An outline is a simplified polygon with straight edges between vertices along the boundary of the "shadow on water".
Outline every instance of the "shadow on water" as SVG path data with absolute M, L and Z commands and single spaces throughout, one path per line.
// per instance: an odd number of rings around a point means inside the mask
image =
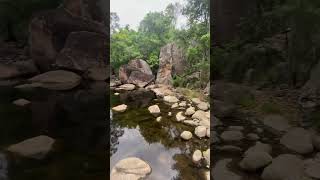
M 107 144 L 106 117 L 106 87 L 104 83 L 101 84 L 92 84 L 77 90 L 58 92 L 41 89 L 37 89 L 25 91 L 2 87 L 0 89 L 0 145 L 2 154 L 6 155 L 8 163 L 8 168 L 7 179 L 14 180 L 55 180 L 59 179 L 61 180 L 73 178 L 84 180 L 106 179 L 106 163 L 108 159 L 105 152 Z M 44 134 L 56 139 L 53 150 L 44 160 L 34 160 L 26 158 L 22 158 L 5 151 L 8 146 L 36 136 Z M 18 107 L 12 104 L 12 101 L 22 98 L 28 99 L 32 103 L 27 107 Z M 0 170 L 0 176 L 2 175 Z
M 128 109 L 123 113 L 110 112 L 111 116 L 111 120 L 110 124 L 111 130 L 111 149 L 110 170 L 120 160 L 129 157 L 137 157 L 142 159 L 148 163 L 152 168 L 152 172 L 148 178 L 153 180 L 172 179 L 197 180 L 204 179 L 204 173 L 205 169 L 196 166 L 192 161 L 192 152 L 197 149 L 206 150 L 210 144 L 207 140 L 194 138 L 189 141 L 183 141 L 180 137 L 181 132 L 185 130 L 193 131 L 193 128 L 177 122 L 174 119 L 177 111 L 170 108 L 170 106 L 157 99 L 153 93 L 149 91 L 139 89 L 131 92 L 121 92 L 119 96 L 115 96 L 111 91 L 111 107 L 121 104 L 128 104 Z M 150 114 L 147 108 L 148 106 L 158 104 L 161 110 L 162 119 L 160 123 L 156 122 L 156 118 Z M 173 116 L 168 116 L 168 112 L 172 112 Z

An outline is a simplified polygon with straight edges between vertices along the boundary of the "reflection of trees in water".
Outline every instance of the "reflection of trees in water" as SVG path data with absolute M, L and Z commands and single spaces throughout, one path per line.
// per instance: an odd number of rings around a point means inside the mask
M 124 134 L 124 131 L 117 123 L 113 122 L 112 115 L 112 111 L 110 111 L 110 146 L 109 144 L 110 150 L 110 157 L 114 154 L 115 154 L 117 150 L 117 146 L 119 143 L 118 139 Z
M 173 157 L 176 163 L 173 165 L 172 169 L 177 170 L 178 173 L 179 174 L 171 179 L 175 180 L 199 180 L 204 179 L 204 171 L 196 167 L 196 166 L 192 161 L 191 157 L 188 156 L 187 153 L 184 153 L 180 154 L 175 154 Z

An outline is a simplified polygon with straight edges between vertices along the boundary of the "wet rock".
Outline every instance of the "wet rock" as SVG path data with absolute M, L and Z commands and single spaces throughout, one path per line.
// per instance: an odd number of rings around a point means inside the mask
M 289 149 L 298 153 L 303 154 L 307 154 L 312 152 L 314 148 L 313 147 L 311 136 L 311 135 L 308 131 L 303 129 L 304 128 L 294 128 L 287 133 L 280 139 L 280 143 Z
M 38 87 L 44 88 L 52 90 L 67 90 L 72 89 L 76 87 L 80 84 L 81 80 L 81 77 L 76 74 L 72 72 L 61 70 L 59 70 L 55 71 L 50 71 L 36 76 L 28 80 Z
M 122 105 L 118 105 L 118 106 L 112 108 L 113 111 L 118 112 L 125 112 L 127 109 L 127 105 L 123 104 Z
M 31 102 L 25 99 L 17 99 L 19 100 L 15 100 L 13 103 L 14 105 L 23 107 L 29 105 Z
M 275 130 L 276 131 L 280 132 L 282 131 L 286 131 L 291 128 L 291 125 L 287 122 L 289 121 L 282 116 L 278 115 L 267 115 L 267 117 L 266 115 L 262 121 L 264 125 L 269 127 Z
M 111 174 L 110 176 L 111 180 L 120 180 L 124 179 L 137 180 L 144 178 L 149 174 L 151 173 L 151 167 L 144 161 L 138 158 L 134 157 L 129 157 L 118 162 L 112 169 Z
M 218 180 L 241 180 L 242 178 L 242 177 L 236 174 L 228 169 L 228 164 L 233 160 L 231 159 L 225 159 L 218 161 L 212 171 L 212 173 L 213 179 Z
M 225 141 L 239 141 L 243 139 L 243 133 L 239 131 L 225 131 L 221 134 L 221 138 Z
M 195 135 L 200 138 L 202 138 L 206 136 L 207 128 L 204 126 L 199 126 L 195 128 Z
M 177 103 L 179 100 L 174 96 L 164 96 L 163 100 L 168 103 Z
M 40 136 L 34 137 L 23 141 L 19 143 L 9 146 L 7 150 L 10 152 L 17 154 L 24 157 L 37 159 L 41 159 L 45 158 L 48 153 L 52 150 L 55 140 L 47 136 L 42 135 Z
M 186 116 L 190 116 L 194 114 L 195 112 L 195 108 L 194 107 L 191 107 L 187 108 L 187 109 L 185 113 Z
M 160 114 L 160 109 L 158 105 L 152 105 L 154 106 L 150 106 L 148 109 L 150 113 L 156 116 Z
M 197 150 L 193 153 L 192 158 L 193 162 L 195 163 L 199 163 L 201 161 L 202 157 L 202 152 L 199 150 Z
M 197 105 L 198 109 L 205 111 L 209 109 L 208 103 L 202 102 Z
M 120 87 L 116 89 L 120 90 L 131 91 L 135 89 L 135 85 L 131 84 L 124 84 L 120 86 L 118 86 Z
M 275 158 L 270 165 L 265 168 L 261 176 L 262 180 L 288 180 L 295 179 L 293 180 L 303 179 L 304 169 L 303 165 L 303 161 L 298 157 L 294 155 L 288 154 L 282 154 Z
M 178 112 L 176 115 L 176 119 L 178 122 L 183 121 L 187 118 L 182 115 L 184 113 L 182 112 Z
M 192 133 L 188 131 L 183 131 L 180 136 L 182 139 L 186 140 L 190 140 L 192 137 Z
M 255 171 L 259 169 L 263 168 L 272 162 L 272 158 L 268 153 L 261 151 L 252 151 L 248 153 L 247 153 L 240 163 L 241 164 L 239 164 L 242 169 L 249 171 Z

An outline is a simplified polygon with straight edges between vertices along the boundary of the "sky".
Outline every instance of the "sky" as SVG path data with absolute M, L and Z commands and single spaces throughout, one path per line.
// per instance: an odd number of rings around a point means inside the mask
M 140 22 L 148 12 L 155 12 L 155 11 L 159 12 L 165 10 L 166 6 L 171 3 L 180 2 L 178 3 L 184 4 L 184 0 L 111 0 L 110 3 L 110 8 L 111 12 L 116 12 L 118 15 L 120 19 L 120 26 L 123 27 L 129 24 L 131 28 L 135 29 L 135 31 L 138 27 Z M 178 21 L 177 23 L 179 27 L 183 26 L 186 22 L 186 18 L 184 17 L 178 17 Z

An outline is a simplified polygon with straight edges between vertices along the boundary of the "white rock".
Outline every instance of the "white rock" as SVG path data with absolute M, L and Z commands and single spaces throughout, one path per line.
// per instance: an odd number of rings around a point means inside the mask
M 47 136 L 42 135 L 40 136 L 34 137 L 21 142 L 13 145 L 9 146 L 7 150 L 10 152 L 15 153 L 21 156 L 30 158 L 39 159 L 43 159 L 52 149 L 55 140 Z
M 179 103 L 179 106 L 182 107 L 186 107 L 187 103 L 186 105 L 186 101 L 183 101 Z
M 177 103 L 179 100 L 174 96 L 164 96 L 163 100 L 166 102 L 171 103 Z
M 209 107 L 207 103 L 203 102 L 202 102 L 197 105 L 198 109 L 205 111 L 209 109 Z
M 116 88 L 119 90 L 123 90 L 130 91 L 135 89 L 135 85 L 131 84 L 124 84 L 122 85 L 118 87 L 120 88 Z
M 187 109 L 185 113 L 186 116 L 190 116 L 194 114 L 195 112 L 195 108 L 194 107 L 191 107 L 187 108 Z
M 168 116 L 172 116 L 172 112 L 168 112 Z
M 121 105 L 119 105 L 112 108 L 113 111 L 120 112 L 125 112 L 127 108 L 127 105 L 123 104 Z
M 176 115 L 176 119 L 178 122 L 183 121 L 187 118 L 182 115 L 184 113 L 182 112 L 178 112 Z
M 158 105 L 154 105 L 149 107 L 148 106 L 148 111 L 152 114 L 156 116 L 157 115 L 159 115 L 161 111 L 160 110 L 159 106 Z
M 199 126 L 195 128 L 195 135 L 196 135 L 200 138 L 201 138 L 205 137 L 207 132 L 207 128 L 204 126 Z
M 120 95 L 121 94 L 117 92 L 113 94 L 115 95 L 116 96 Z
M 13 101 L 13 103 L 14 105 L 23 107 L 29 105 L 31 102 L 25 99 L 20 99 Z
M 171 107 L 173 109 L 178 108 L 179 107 L 178 103 L 174 103 Z
M 192 133 L 188 131 L 183 131 L 180 136 L 182 139 L 187 140 L 191 139 L 192 137 Z
M 157 122 L 161 122 L 162 118 L 161 116 L 159 117 L 157 117 L 156 120 Z
M 118 162 L 112 169 L 110 177 L 111 180 L 138 180 L 146 178 L 147 175 L 151 173 L 151 167 L 144 161 L 138 158 L 134 157 L 129 157 Z
M 195 104 L 200 104 L 202 101 L 198 98 L 192 98 L 191 101 Z
M 202 152 L 200 150 L 196 150 L 193 154 L 192 159 L 194 163 L 199 163 L 201 161 L 202 157 Z

